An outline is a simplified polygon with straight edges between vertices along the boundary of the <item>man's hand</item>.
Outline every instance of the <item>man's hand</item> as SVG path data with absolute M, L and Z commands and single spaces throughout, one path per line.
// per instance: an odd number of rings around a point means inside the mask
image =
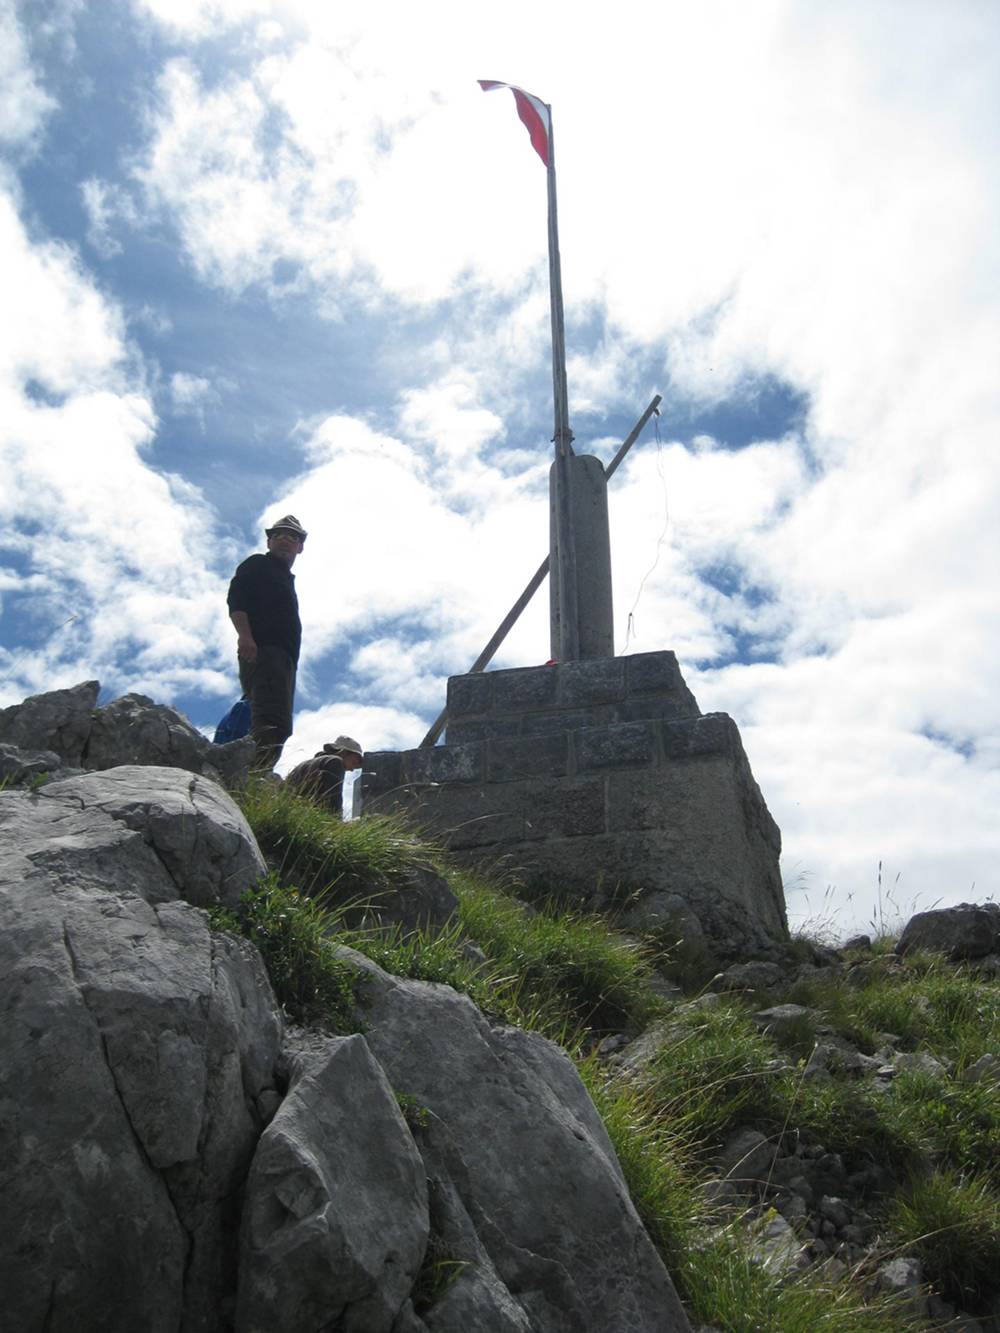
M 250 664 L 256 660 L 258 651 L 256 643 L 251 634 L 247 633 L 238 636 L 237 654 L 240 661 Z
M 251 665 L 256 659 L 259 651 L 252 633 L 248 616 L 244 611 L 230 611 L 230 619 L 237 633 L 237 654 L 240 661 Z

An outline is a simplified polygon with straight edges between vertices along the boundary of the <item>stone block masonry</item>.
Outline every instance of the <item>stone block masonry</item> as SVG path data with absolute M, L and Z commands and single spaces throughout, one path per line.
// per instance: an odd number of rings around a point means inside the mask
M 780 835 L 751 772 L 735 723 L 725 714 L 702 715 L 670 651 L 453 677 L 449 682 L 447 744 L 434 748 L 367 754 L 362 778 L 364 811 L 405 811 L 464 862 L 505 863 L 533 886 L 558 888 L 591 908 L 623 907 L 635 925 L 679 925 L 684 936 L 700 935 L 720 957 L 764 954 L 788 937 L 779 867 Z

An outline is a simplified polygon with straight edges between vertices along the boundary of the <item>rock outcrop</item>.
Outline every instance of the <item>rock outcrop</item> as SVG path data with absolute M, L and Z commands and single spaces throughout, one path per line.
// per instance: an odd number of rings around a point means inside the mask
M 896 946 L 896 952 L 901 955 L 918 948 L 943 953 L 953 961 L 981 959 L 1000 952 L 1000 905 L 993 903 L 978 904 L 961 904 L 954 907 L 925 911 L 912 917 L 905 927 Z
M 191 901 L 234 900 L 263 867 L 249 830 L 225 793 L 206 780 L 173 770 L 135 768 L 56 781 L 39 792 L 0 792 L 0 1011 L 3 1015 L 0 1067 L 5 1198 L 11 1220 L 0 1236 L 0 1270 L 5 1320 L 12 1329 L 155 1330 L 218 1328 L 232 1288 L 240 1191 L 261 1130 L 280 1046 L 282 1023 L 259 954 L 238 939 L 213 933 Z
M 244 783 L 254 754 L 253 742 L 248 738 L 215 747 L 179 712 L 139 694 L 127 694 L 103 707 L 98 708 L 99 682 L 90 680 L 73 687 L 29 697 L 19 704 L 0 710 L 0 777 L 21 781 L 41 774 L 58 775 L 64 770 L 100 770 L 132 764 L 178 768 L 216 779 L 231 789 Z M 51 756 L 56 756 L 48 768 L 42 765 Z
M 606 1133 L 567 1055 L 539 1036 L 496 1025 L 450 988 L 394 978 L 349 950 L 342 959 L 356 977 L 357 1033 L 340 1036 L 286 1029 L 258 952 L 244 940 L 212 930 L 203 908 L 234 903 L 265 869 L 253 836 L 231 798 L 208 777 L 175 768 L 124 765 L 0 792 L 0 1094 L 7 1227 L 0 1236 L 3 1321 L 21 1333 L 106 1333 L 336 1329 L 349 1333 L 530 1333 L 688 1333 L 689 1325 L 666 1272 L 637 1216 Z M 124 718 L 144 711 L 131 701 L 95 720 L 92 689 L 32 702 L 40 733 L 28 727 L 31 710 L 3 714 L 5 743 L 21 755 L 51 752 L 70 768 L 146 749 L 128 742 Z

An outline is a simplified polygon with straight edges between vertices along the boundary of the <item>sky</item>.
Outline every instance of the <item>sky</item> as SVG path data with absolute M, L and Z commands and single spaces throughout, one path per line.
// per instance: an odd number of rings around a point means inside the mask
M 648 3 L 320 3 L 316 0 L 0 0 L 0 705 L 96 677 L 105 700 L 139 690 L 211 730 L 238 693 L 225 590 L 237 562 L 263 545 L 264 524 L 291 511 L 311 533 L 295 570 L 305 632 L 294 727 L 283 769 L 345 731 L 371 750 L 415 747 L 444 703 L 447 677 L 467 670 L 547 551 L 552 419 L 545 176 L 507 92 L 481 92 L 480 77 L 516 83 L 553 105 L 571 419 L 576 449 L 607 461 L 656 392 L 663 405 L 609 486 L 617 653 L 673 649 L 702 710 L 731 713 L 784 843 L 782 867 L 791 924 L 842 935 L 944 904 L 993 899 L 1000 889 L 1000 522 L 1000 170 L 1000 10 L 992 0 L 664 0 Z M 530 666 L 549 658 L 547 594 L 543 588 L 492 665 Z

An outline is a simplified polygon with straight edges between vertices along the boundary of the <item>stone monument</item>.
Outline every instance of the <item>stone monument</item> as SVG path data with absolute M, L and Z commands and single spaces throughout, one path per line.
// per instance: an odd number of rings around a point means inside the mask
M 719 959 L 765 955 L 788 938 L 779 864 L 780 835 L 751 772 L 735 723 L 724 713 L 703 715 L 683 680 L 673 653 L 665 651 L 453 676 L 449 681 L 446 743 L 438 747 L 367 754 L 362 779 L 365 812 L 403 811 L 465 863 L 509 867 L 531 888 L 571 897 L 583 908 L 615 911 L 622 924 L 706 945 Z
M 512 88 L 522 120 L 547 170 L 555 457 L 550 472 L 550 551 L 538 573 L 469 674 L 449 679 L 447 708 L 416 751 L 368 753 L 361 778 L 364 811 L 405 811 L 460 858 L 513 868 L 528 885 L 570 896 L 585 907 L 617 910 L 623 924 L 703 943 L 720 958 L 765 954 L 788 938 L 779 864 L 780 834 L 754 781 L 735 725 L 726 714 L 701 715 L 670 651 L 614 657 L 607 480 L 642 426 L 638 426 L 606 470 L 598 458 L 574 454 L 569 418 L 551 107 L 524 91 Z M 486 663 L 547 570 L 550 582 L 551 662 L 543 666 L 484 672 Z M 447 718 L 446 744 L 432 745 Z M 641 421 L 657 409 L 658 395 Z

